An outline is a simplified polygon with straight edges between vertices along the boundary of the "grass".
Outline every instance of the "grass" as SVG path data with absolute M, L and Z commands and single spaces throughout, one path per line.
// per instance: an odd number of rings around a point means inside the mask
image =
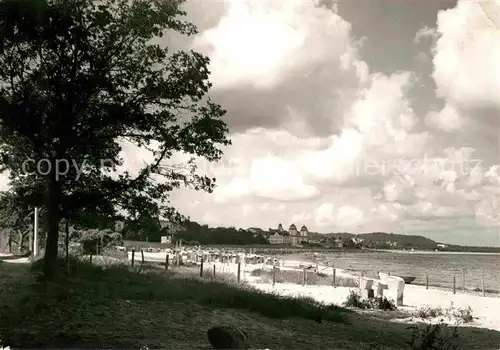
M 275 276 L 275 282 L 280 283 L 303 284 L 304 274 L 303 276 L 303 271 L 283 270 L 277 270 Z M 320 272 L 306 270 L 306 276 L 305 281 L 307 285 L 320 285 L 331 286 L 333 282 L 333 276 Z M 254 277 L 258 277 L 261 283 L 272 283 L 273 277 L 273 271 L 271 270 L 257 269 L 252 271 L 251 276 Z M 359 287 L 359 281 L 357 277 L 349 278 L 345 278 L 336 276 L 335 283 L 336 286 L 345 287 Z
M 145 267 L 142 273 L 133 272 L 122 266 L 97 266 L 71 259 L 69 275 L 50 283 L 40 278 L 40 265 L 36 262 L 31 269 L 27 265 L 0 264 L 0 338 L 3 344 L 12 348 L 122 348 L 139 349 L 143 347 L 169 349 L 210 349 L 205 333 L 210 326 L 228 324 L 242 328 L 248 333 L 253 348 L 285 349 L 289 348 L 314 349 L 338 348 L 351 349 L 367 349 L 371 348 L 400 349 L 407 348 L 411 335 L 404 324 L 389 322 L 370 315 L 364 315 L 336 306 L 325 306 L 311 299 L 284 297 L 256 291 L 245 285 L 227 284 L 211 281 L 211 275 L 199 280 L 190 269 L 183 269 L 178 273 Z M 494 348 L 500 341 L 500 333 L 491 331 L 461 328 L 461 343 L 465 349 Z
M 412 337 L 408 344 L 412 349 L 440 349 L 438 350 L 458 349 L 460 340 L 456 326 L 450 334 L 443 335 L 442 331 L 446 326 L 440 322 L 440 324 L 430 325 L 426 325 L 423 329 L 416 326 L 411 326 L 407 328 L 412 331 Z

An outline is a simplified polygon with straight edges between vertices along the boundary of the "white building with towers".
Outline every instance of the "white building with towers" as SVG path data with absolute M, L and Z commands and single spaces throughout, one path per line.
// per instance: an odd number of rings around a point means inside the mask
M 293 222 L 289 227 L 288 231 L 284 229 L 282 224 L 280 223 L 277 229 L 270 229 L 266 235 L 269 240 L 271 244 L 290 245 L 295 246 L 299 246 L 303 244 L 308 242 L 308 235 L 309 233 L 307 228 L 304 224 L 299 231 L 296 226 Z

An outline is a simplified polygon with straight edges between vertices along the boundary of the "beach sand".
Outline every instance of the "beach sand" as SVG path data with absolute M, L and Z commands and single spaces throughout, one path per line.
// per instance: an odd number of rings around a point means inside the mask
M 483 328 L 500 331 L 500 299 L 496 296 L 483 296 L 476 293 L 457 291 L 455 295 L 451 290 L 441 289 L 409 284 L 404 287 L 403 306 L 398 307 L 398 312 L 388 311 L 379 311 L 385 314 L 385 318 L 391 319 L 396 322 L 404 322 L 409 324 L 419 322 L 434 324 L 441 322 L 450 325 L 457 325 L 461 320 L 456 317 L 438 316 L 440 317 L 422 319 L 413 315 L 417 310 L 424 307 L 458 310 L 464 310 L 469 306 L 472 310 L 473 322 L 460 324 L 464 326 Z M 309 297 L 320 302 L 341 306 L 351 291 L 358 291 L 358 288 L 309 285 L 303 286 L 297 284 L 277 283 L 273 286 L 269 283 L 261 283 L 258 277 L 251 277 L 251 271 L 258 269 L 273 269 L 268 265 L 259 264 L 253 265 L 241 265 L 241 274 L 242 280 L 259 290 L 270 293 L 276 293 L 289 296 Z M 207 271 L 211 271 L 214 265 L 220 273 L 237 274 L 237 264 L 230 264 L 216 263 L 214 264 L 205 264 Z M 299 261 L 288 261 L 280 269 L 293 269 L 301 265 L 310 263 Z M 348 271 L 337 269 L 337 277 L 358 278 L 352 274 Z M 331 267 L 319 265 L 319 270 L 325 273 L 333 272 Z M 370 312 L 370 310 L 360 310 L 360 312 Z
M 420 308 L 426 307 L 446 309 L 451 307 L 456 310 L 470 307 L 472 310 L 473 322 L 460 325 L 474 327 L 485 328 L 500 331 L 500 298 L 494 297 L 485 297 L 478 295 L 467 294 L 458 292 L 455 295 L 451 290 L 447 290 L 432 288 L 426 289 L 425 286 L 411 285 L 406 285 L 404 289 L 403 302 L 403 306 L 397 307 L 400 312 L 392 321 L 409 323 L 422 322 L 435 324 L 441 321 L 446 324 L 455 326 L 460 319 L 452 317 L 439 317 L 423 319 L 418 318 L 412 315 Z M 248 278 L 248 283 L 259 290 L 271 293 L 277 293 L 281 295 L 309 297 L 320 302 L 328 304 L 333 304 L 341 306 L 348 296 L 351 291 L 358 291 L 357 288 L 322 286 L 309 285 L 303 286 L 295 284 L 267 284 L 259 283 L 256 279 Z M 392 311 L 384 311 L 389 316 Z
M 413 316 L 418 309 L 425 307 L 446 309 L 451 308 L 455 310 L 470 308 L 472 309 L 473 322 L 461 324 L 461 326 L 467 326 L 490 329 L 500 331 L 500 298 L 493 296 L 484 297 L 475 293 L 457 291 L 455 295 L 452 290 L 441 289 L 409 284 L 404 287 L 403 306 L 398 307 L 398 311 L 392 320 L 396 322 L 414 323 L 419 322 L 435 324 L 441 322 L 450 325 L 455 325 L 459 322 L 458 318 L 441 316 L 433 318 L 421 319 Z M 259 264 L 255 265 L 242 265 L 242 280 L 259 290 L 266 292 L 290 296 L 296 296 L 309 297 L 322 303 L 341 305 L 346 299 L 351 291 L 358 291 L 358 288 L 307 285 L 303 286 L 297 284 L 277 283 L 275 285 L 260 283 L 258 277 L 252 277 L 250 272 L 256 269 L 272 269 L 269 265 Z M 215 263 L 217 272 L 237 274 L 237 264 L 231 264 Z M 288 260 L 285 264 L 285 269 L 291 269 L 302 264 L 310 264 L 305 262 Z M 344 277 L 357 278 L 357 276 L 343 270 L 337 269 L 337 276 Z M 325 273 L 332 273 L 332 268 L 319 265 L 319 270 Z M 212 270 L 214 264 L 205 264 L 206 268 Z M 383 311 L 390 320 L 391 311 Z

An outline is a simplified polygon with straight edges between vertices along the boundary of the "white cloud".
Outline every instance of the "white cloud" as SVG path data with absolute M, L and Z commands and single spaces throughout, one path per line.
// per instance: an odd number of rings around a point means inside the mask
M 435 28 L 430 28 L 432 27 L 425 26 L 418 31 L 415 36 L 414 41 L 417 45 L 418 44 L 423 40 L 421 39 L 430 38 L 435 41 L 438 37 L 438 35 Z
M 440 112 L 436 112 L 432 111 L 426 117 L 426 122 L 428 126 L 447 132 L 454 132 L 463 129 L 465 123 L 464 119 L 451 104 L 446 104 Z
M 311 64 L 318 60 L 327 60 L 331 57 L 336 57 L 349 50 L 352 43 L 349 36 L 350 25 L 333 11 L 316 5 L 313 1 L 294 0 L 282 1 L 271 0 L 257 1 L 238 0 L 230 2 L 228 9 L 217 25 L 201 33 L 192 44 L 194 48 L 208 53 L 211 59 L 212 80 L 217 88 L 248 83 L 260 88 L 270 88 L 284 76 L 298 67 Z M 359 66 L 360 75 L 366 67 Z M 324 43 L 336 43 L 333 45 Z
M 500 3 L 496 1 L 485 2 L 465 0 L 460 0 L 455 8 L 438 13 L 437 30 L 440 36 L 435 45 L 433 62 L 434 66 L 433 77 L 436 83 L 438 94 L 453 103 L 466 107 L 481 105 L 488 105 L 500 108 L 500 49 L 500 17 L 499 11 Z
M 216 195 L 218 199 L 223 201 L 232 197 L 240 197 L 248 195 L 253 195 L 259 197 L 285 201 L 302 200 L 309 199 L 319 194 L 318 190 L 314 186 L 306 184 L 303 180 L 298 168 L 294 163 L 272 155 L 254 159 L 251 164 L 248 170 L 247 178 L 235 178 L 226 186 L 222 186 L 216 189 Z
M 348 205 L 336 206 L 331 203 L 323 203 L 315 210 L 315 217 L 316 225 L 323 227 L 334 227 L 338 229 L 347 228 L 351 229 L 364 223 L 365 219 L 365 212 L 358 208 Z

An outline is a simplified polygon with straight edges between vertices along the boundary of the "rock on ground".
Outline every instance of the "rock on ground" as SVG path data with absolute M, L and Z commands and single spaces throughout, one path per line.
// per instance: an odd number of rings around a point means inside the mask
M 241 329 L 231 326 L 218 326 L 210 328 L 207 332 L 207 336 L 210 343 L 214 349 L 250 349 L 248 337 L 245 331 Z

